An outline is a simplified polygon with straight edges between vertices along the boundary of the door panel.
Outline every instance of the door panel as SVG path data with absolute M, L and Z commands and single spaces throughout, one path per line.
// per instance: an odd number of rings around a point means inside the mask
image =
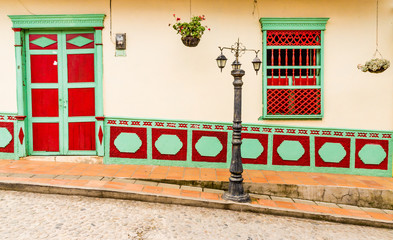
M 32 89 L 31 92 L 31 98 L 33 103 L 32 108 L 32 117 L 59 117 L 59 103 L 58 89 Z
M 69 49 L 89 49 L 94 48 L 94 34 L 92 33 L 82 33 L 80 34 L 67 34 L 66 37 L 66 48 Z
M 29 49 L 32 50 L 41 50 L 45 49 L 46 50 L 51 50 L 58 49 L 58 42 L 57 44 L 58 39 L 57 34 L 30 34 L 29 37 Z
M 57 55 L 31 55 L 30 59 L 31 71 L 31 83 L 58 83 L 58 66 Z
M 83 116 L 95 116 L 95 93 L 94 88 L 71 88 L 69 89 L 68 90 L 68 103 L 69 101 L 68 110 L 68 116 L 70 117 Z
M 33 130 L 33 151 L 57 152 L 59 152 L 59 123 L 34 123 L 32 124 Z
M 68 81 L 69 83 L 78 82 L 94 82 L 94 54 L 68 54 L 67 56 L 68 68 Z
M 69 150 L 73 151 L 88 150 L 95 150 L 96 148 L 95 135 L 95 122 L 72 122 L 70 123 L 69 124 Z

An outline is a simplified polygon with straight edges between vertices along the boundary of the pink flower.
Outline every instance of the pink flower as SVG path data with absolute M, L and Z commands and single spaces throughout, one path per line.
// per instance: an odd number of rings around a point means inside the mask
M 180 21 L 182 19 L 178 18 L 177 17 L 176 21 Z
M 209 31 L 212 29 L 208 28 Z
M 172 15 L 175 17 L 175 14 Z

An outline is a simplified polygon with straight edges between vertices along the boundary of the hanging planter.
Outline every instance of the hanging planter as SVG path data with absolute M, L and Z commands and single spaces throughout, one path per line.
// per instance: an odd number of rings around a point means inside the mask
M 390 61 L 386 59 L 385 60 L 380 52 L 379 53 L 378 46 L 378 5 L 379 1 L 377 0 L 376 5 L 376 49 L 374 53 L 373 58 L 365 63 L 364 65 L 358 64 L 357 68 L 364 72 L 377 73 L 381 73 L 383 72 L 390 67 Z M 379 57 L 377 57 L 377 54 L 379 54 Z
M 390 67 L 390 61 L 382 58 L 373 58 L 365 63 L 364 65 L 359 64 L 357 68 L 364 72 L 377 73 L 381 73 L 383 72 Z
M 206 26 L 202 26 L 201 21 L 202 21 L 206 20 L 204 15 L 200 16 L 195 16 L 191 18 L 190 22 L 180 22 L 181 18 L 177 18 L 175 14 L 172 16 L 176 18 L 176 23 L 174 25 L 173 23 L 173 28 L 177 33 L 181 35 L 181 39 L 184 45 L 188 47 L 196 47 L 200 41 L 200 40 L 206 29 L 210 31 L 210 30 L 211 29 Z M 171 24 L 168 25 L 171 26 Z
M 198 38 L 190 36 L 185 36 L 187 37 L 182 37 L 181 39 L 184 45 L 188 47 L 196 47 L 200 41 L 200 38 Z

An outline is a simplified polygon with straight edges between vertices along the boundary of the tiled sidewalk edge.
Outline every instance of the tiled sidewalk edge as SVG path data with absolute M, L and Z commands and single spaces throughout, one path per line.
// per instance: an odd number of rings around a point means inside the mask
M 139 192 L 119 190 L 110 190 L 92 187 L 82 187 L 44 184 L 38 183 L 26 183 L 14 181 L 4 181 L 0 181 L 0 190 L 6 190 L 30 192 L 38 193 L 51 194 L 74 195 L 92 197 L 131 200 L 170 204 L 176 204 L 188 206 L 203 207 L 210 208 L 252 212 L 275 215 L 303 218 L 349 224 L 386 228 L 393 229 L 393 221 L 389 221 L 354 217 L 329 214 L 325 213 L 318 213 L 273 207 L 244 203 L 238 203 L 221 200 L 210 200 L 179 196 L 172 196 L 161 194 L 152 194 L 143 192 Z

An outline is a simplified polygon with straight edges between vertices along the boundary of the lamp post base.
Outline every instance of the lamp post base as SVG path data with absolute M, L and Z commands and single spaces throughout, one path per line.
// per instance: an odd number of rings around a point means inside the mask
M 232 195 L 228 192 L 225 192 L 222 197 L 224 200 L 228 200 L 236 202 L 244 203 L 249 202 L 251 201 L 250 197 L 248 193 L 245 193 L 241 195 Z

